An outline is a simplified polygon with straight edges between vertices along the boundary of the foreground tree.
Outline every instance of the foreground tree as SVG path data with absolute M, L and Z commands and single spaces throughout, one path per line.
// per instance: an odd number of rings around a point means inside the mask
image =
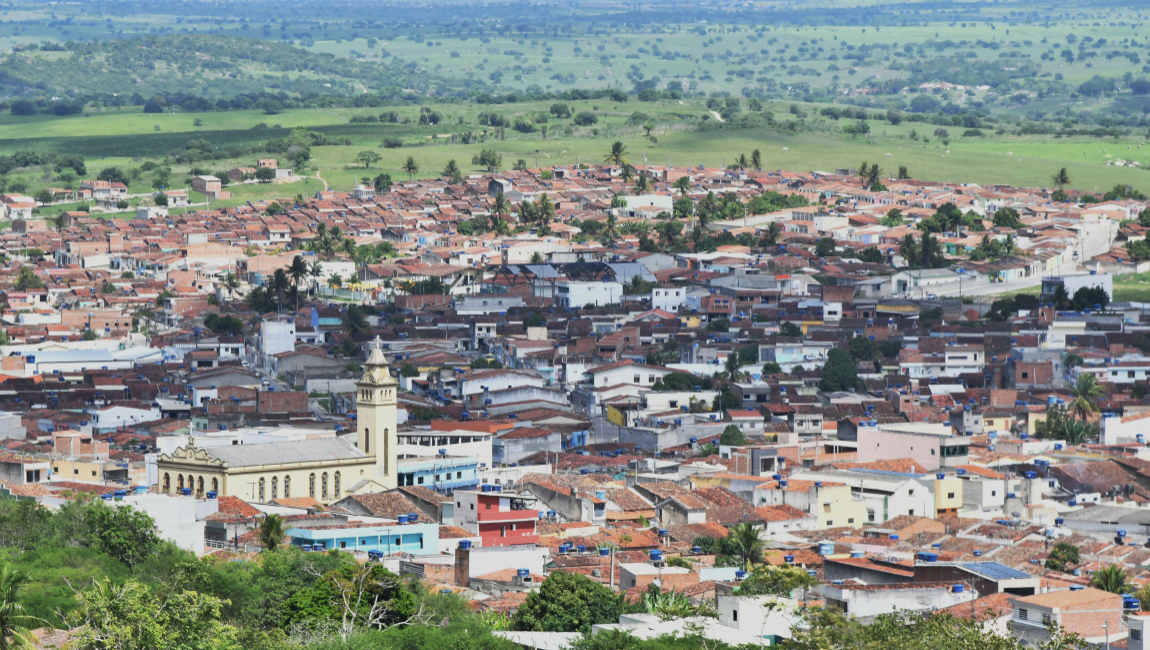
M 22 601 L 28 580 L 26 575 L 14 569 L 11 565 L 5 563 L 0 566 L 0 650 L 33 648 L 37 646 L 31 630 L 49 625 L 47 621 L 27 614 Z
M 514 629 L 522 631 L 589 632 L 592 624 L 617 623 L 620 614 L 626 611 L 622 595 L 616 595 L 610 588 L 599 584 L 580 574 L 553 571 L 544 581 L 540 589 L 529 594 L 526 600 L 516 613 L 512 621 Z

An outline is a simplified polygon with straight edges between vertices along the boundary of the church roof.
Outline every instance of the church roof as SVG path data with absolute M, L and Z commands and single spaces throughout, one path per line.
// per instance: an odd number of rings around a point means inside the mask
M 224 462 L 229 468 L 290 463 L 332 461 L 354 459 L 368 459 L 366 455 L 353 445 L 349 437 L 308 440 L 233 446 L 229 445 L 202 448 L 208 455 Z

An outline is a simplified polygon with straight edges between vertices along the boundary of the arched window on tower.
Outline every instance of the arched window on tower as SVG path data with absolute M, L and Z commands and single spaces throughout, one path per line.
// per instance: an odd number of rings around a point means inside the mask
M 165 473 L 163 480 L 163 492 L 168 493 L 171 489 L 171 481 L 169 473 Z
M 258 484 L 258 499 L 261 503 L 265 501 L 265 479 L 260 478 Z
M 337 470 L 334 474 L 334 498 L 339 499 L 341 494 L 341 473 Z
M 212 491 L 216 492 L 218 497 L 219 495 L 218 478 L 213 478 L 211 481 Z
M 183 475 L 177 475 L 177 485 L 178 489 L 182 491 L 184 487 L 184 479 Z
M 309 496 L 315 499 L 316 493 L 316 476 L 314 472 L 309 475 Z
M 197 485 L 196 489 L 197 495 L 202 495 L 204 491 L 204 483 L 202 475 L 197 481 Z
M 278 498 L 278 477 L 272 477 L 271 482 L 271 497 L 273 500 Z
M 283 483 L 284 494 L 284 498 L 290 498 L 291 495 L 290 490 L 290 484 L 291 480 L 290 476 L 285 475 Z
M 364 454 L 369 456 L 370 452 L 370 429 L 364 428 Z
M 324 472 L 321 477 L 321 499 L 326 500 L 328 499 L 328 473 Z

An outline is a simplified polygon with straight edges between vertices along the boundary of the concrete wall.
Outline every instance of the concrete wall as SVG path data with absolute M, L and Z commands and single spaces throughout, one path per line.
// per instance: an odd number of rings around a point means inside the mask
M 122 501 L 104 502 L 113 507 L 130 506 L 149 515 L 155 522 L 158 534 L 161 538 L 169 540 L 184 549 L 202 555 L 205 550 L 205 525 L 202 519 L 218 510 L 218 501 L 214 499 L 206 500 L 199 500 L 192 497 L 175 497 L 158 494 L 127 495 Z

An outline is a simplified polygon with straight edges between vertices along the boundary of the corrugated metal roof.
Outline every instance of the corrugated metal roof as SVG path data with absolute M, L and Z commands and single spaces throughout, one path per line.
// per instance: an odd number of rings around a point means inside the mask
M 367 458 L 348 438 L 329 438 L 322 439 L 233 446 L 207 447 L 203 448 L 209 455 L 226 463 L 228 467 L 243 467 L 247 466 Z

